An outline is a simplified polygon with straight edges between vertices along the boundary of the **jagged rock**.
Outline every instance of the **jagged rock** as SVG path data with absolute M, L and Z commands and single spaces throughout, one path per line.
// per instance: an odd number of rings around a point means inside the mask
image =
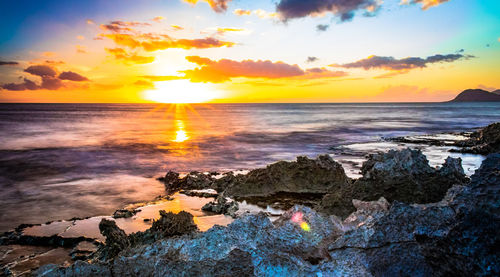
M 468 153 L 472 153 L 486 155 L 492 153 L 500 153 L 500 122 L 496 122 L 485 127 L 478 131 L 472 133 L 469 139 L 465 141 L 457 142 L 456 145 L 464 148 L 460 152 Z
M 211 188 L 212 185 L 215 179 L 211 173 L 207 174 L 195 171 L 189 173 L 183 177 L 179 179 L 179 173 L 170 171 L 163 177 L 157 179 L 164 183 L 167 191 L 172 192 L 180 190 L 197 190 Z
M 185 234 L 193 232 L 198 230 L 197 225 L 193 222 L 193 217 L 189 212 L 182 211 L 177 214 L 170 212 L 166 212 L 163 210 L 160 211 L 160 219 L 153 221 L 152 227 L 149 230 L 153 232 L 160 233 L 165 237 L 176 236 Z
M 419 150 L 404 149 L 399 151 L 391 150 L 387 153 L 370 155 L 368 159 L 363 165 L 361 171 L 364 176 L 353 183 L 342 187 L 338 190 L 324 196 L 318 207 L 319 210 L 344 218 L 356 210 L 351 201 L 353 199 L 368 200 L 372 201 L 384 196 L 389 202 L 398 201 L 408 203 L 430 203 L 439 201 L 443 198 L 450 187 L 456 184 L 461 185 L 466 184 L 468 180 L 461 165 L 461 159 L 448 157 L 440 169 L 431 168 L 427 159 Z
M 108 262 L 78 263 L 64 269 L 43 267 L 45 276 L 80 276 L 83 272 L 100 276 L 134 276 L 138 275 L 153 276 L 172 275 L 220 276 L 218 272 L 231 275 L 238 273 L 256 276 L 498 276 L 500 272 L 500 259 L 497 251 L 500 238 L 500 154 L 489 155 L 468 186 L 453 186 L 441 202 L 426 204 L 408 204 L 396 201 L 391 206 L 383 197 L 376 201 L 352 201 L 357 210 L 343 221 L 333 215 L 329 217 L 306 207 L 295 206 L 273 224 L 264 214 L 249 215 L 236 220 L 226 227 L 215 226 L 204 233 L 199 233 L 194 236 L 163 239 L 147 245 L 140 245 L 120 253 L 120 256 Z M 241 265 L 235 265 L 240 259 Z
M 120 210 L 116 210 L 113 215 L 113 218 L 129 218 L 134 216 L 138 211 L 137 209 L 118 209 Z
M 98 250 L 98 246 L 96 246 L 96 244 L 84 241 L 75 246 L 70 253 L 72 260 L 86 260 L 92 257 L 93 254 Z
M 215 201 L 213 201 L 209 202 L 202 207 L 202 210 L 211 212 L 219 214 L 225 214 L 229 215 L 233 217 L 236 217 L 236 212 L 238 211 L 239 207 L 238 203 L 237 202 L 233 200 L 229 200 L 222 194 L 221 194 L 216 197 Z
M 478 171 L 473 175 L 469 185 L 456 185 L 450 188 L 441 202 L 426 204 L 410 204 L 394 201 L 391 205 L 383 198 L 373 201 L 351 201 L 356 210 L 343 221 L 336 217 L 318 213 L 307 207 L 295 206 L 273 223 L 264 214 L 250 215 L 237 219 L 226 227 L 216 226 L 203 233 L 186 236 L 163 238 L 144 244 L 138 244 L 121 251 L 120 255 L 108 261 L 78 262 L 67 268 L 43 266 L 34 275 L 53 276 L 166 276 L 276 276 L 498 276 L 500 272 L 500 259 L 497 251 L 500 240 L 500 154 L 494 154 L 487 157 Z
M 130 241 L 128 237 L 124 231 L 117 226 L 115 221 L 112 220 L 102 219 L 99 225 L 99 229 L 102 235 L 106 237 L 106 245 L 103 250 L 101 255 L 107 259 L 113 258 L 122 250 L 130 246 Z
M 328 155 L 323 155 L 315 159 L 310 159 L 306 157 L 297 157 L 297 161 L 291 162 L 282 161 L 269 165 L 265 168 L 252 170 L 248 174 L 235 176 L 237 180 L 231 183 L 225 192 L 232 197 L 267 196 L 281 192 L 304 193 L 325 193 L 337 189 L 342 186 L 347 184 L 349 180 L 340 164 L 336 162 Z

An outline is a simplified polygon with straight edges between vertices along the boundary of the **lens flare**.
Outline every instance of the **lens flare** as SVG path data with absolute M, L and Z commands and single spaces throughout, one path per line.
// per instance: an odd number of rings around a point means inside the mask
M 310 225 L 305 221 L 303 220 L 303 216 L 304 216 L 302 212 L 296 212 L 292 215 L 291 220 L 291 221 L 298 224 L 304 231 L 309 232 L 311 229 Z
M 303 230 L 308 232 L 309 230 L 310 232 L 310 227 L 308 223 L 306 222 L 302 222 L 300 225 L 300 226 Z

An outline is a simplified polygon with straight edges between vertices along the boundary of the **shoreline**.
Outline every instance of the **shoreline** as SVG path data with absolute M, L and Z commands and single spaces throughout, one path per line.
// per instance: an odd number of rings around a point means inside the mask
M 53 233 L 48 236 L 49 239 L 43 239 L 43 237 L 37 241 L 36 237 L 40 237 L 35 235 L 35 236 L 28 234 L 24 235 L 24 238 L 18 239 L 18 243 L 26 243 L 26 246 L 29 246 L 31 242 L 33 246 L 37 244 L 42 245 L 43 245 L 62 246 L 62 248 L 69 248 L 66 246 L 71 246 L 69 247 L 73 249 L 68 253 L 71 254 L 83 254 L 81 255 L 77 255 L 75 260 L 81 259 L 83 258 L 84 260 L 93 256 L 96 250 L 100 248 L 107 247 L 101 242 L 104 238 L 104 236 L 103 236 L 99 233 L 101 241 L 97 240 L 94 237 L 93 241 L 91 238 L 85 236 L 85 232 L 81 233 L 76 232 L 81 236 L 75 237 L 66 237 L 69 239 L 60 239 L 58 240 L 57 238 L 60 233 L 61 232 L 55 232 L 57 233 Z M 205 186 L 205 187 L 201 187 L 201 189 L 205 189 L 207 185 L 208 184 L 208 186 L 213 186 L 213 182 L 219 182 L 217 181 L 213 181 L 217 179 L 211 178 L 213 179 L 208 178 L 208 183 L 207 182 L 203 183 L 205 180 L 200 183 L 193 182 L 189 184 L 189 186 L 187 187 L 182 187 L 183 184 L 177 183 L 174 182 L 183 182 L 180 180 L 184 180 L 191 178 L 192 176 L 196 176 L 193 180 L 197 179 L 196 180 L 200 177 L 199 173 L 194 174 L 190 173 L 185 176 L 181 177 L 177 174 L 177 181 L 173 182 L 170 183 L 165 181 L 165 179 L 163 180 L 167 189 L 172 189 L 172 185 L 174 185 L 174 190 L 177 189 L 184 189 L 182 190 L 189 189 L 194 189 L 191 187 L 192 188 L 188 187 L 190 186 L 194 186 L 196 190 L 196 186 Z M 233 191 L 229 193 L 233 195 L 229 196 L 237 200 L 239 205 L 241 206 L 242 205 L 242 201 L 251 201 L 250 199 L 258 197 L 264 197 L 264 199 L 256 200 L 258 204 L 260 202 L 260 206 L 267 205 L 267 210 L 268 208 L 273 206 L 271 202 L 276 202 L 276 199 L 274 194 L 273 193 L 267 194 L 267 196 L 271 198 L 270 199 L 266 199 L 266 194 L 262 195 L 251 195 L 250 193 L 250 197 L 242 197 L 242 195 L 239 196 L 237 195 L 242 193 L 237 191 Z M 19 226 L 14 232 L 23 232 L 27 229 L 39 226 L 49 226 L 51 228 L 55 226 L 50 226 L 51 225 L 54 223 L 58 223 L 62 229 L 67 230 L 69 226 L 67 223 L 71 221 L 56 221 L 48 224 L 35 225 L 31 226 L 23 225 Z M 221 201 L 224 203 L 219 203 L 221 202 L 218 196 L 216 200 L 213 194 L 206 198 L 200 198 L 196 199 L 199 203 L 201 199 L 205 199 L 202 203 L 197 209 L 198 209 L 202 206 L 210 202 L 211 201 L 206 199 L 214 199 L 212 207 L 213 205 L 220 208 L 221 204 L 222 206 L 226 205 L 226 201 Z M 146 203 L 142 203 L 145 205 L 138 206 L 134 206 L 126 208 L 125 207 L 125 211 L 132 209 L 132 210 L 139 209 L 150 206 L 154 206 L 155 202 L 150 202 Z M 95 246 L 95 249 L 91 250 L 88 250 L 89 249 L 92 248 L 87 245 L 87 249 L 84 251 L 76 249 L 83 242 L 89 242 Z M 134 229 L 135 231 L 139 231 L 140 232 L 145 231 L 151 227 L 151 223 L 156 221 L 153 219 L 149 219 L 147 224 L 144 224 L 143 227 Z M 97 223 L 103 219 L 108 219 L 111 217 L 107 216 L 103 217 L 99 217 L 89 217 L 85 219 L 79 219 L 82 221 L 88 220 L 94 221 L 93 225 Z M 56 258 L 53 259 L 53 261 L 57 261 L 57 259 L 64 260 L 63 264 L 67 266 L 73 262 L 66 260 L 60 258 L 65 255 L 63 254 L 69 252 L 67 251 L 60 251 L 60 255 L 56 255 Z M 223 174 L 223 176 L 219 179 L 223 179 L 230 175 L 229 180 L 231 181 L 238 180 L 238 178 L 235 179 L 235 176 L 246 176 L 244 175 L 232 175 L 229 173 L 225 173 L 227 174 Z M 0 245 L 14 245 L 9 242 L 9 241 L 5 239 L 7 233 L 7 236 L 9 232 L 5 232 L 2 238 Z M 156 199 L 156 204 L 158 204 L 158 202 L 163 203 L 168 203 L 168 201 L 172 201 L 172 199 L 168 199 L 168 194 L 162 199 Z M 293 196 L 287 195 L 282 199 L 277 202 L 283 202 L 282 203 L 290 201 L 290 199 L 294 198 Z M 10 263 L 12 267 L 9 267 L 7 263 L 7 265 L 2 265 L 5 267 L 4 270 L 10 270 L 10 268 L 15 269 L 15 264 L 13 268 L 11 263 L 16 263 L 16 261 L 14 261 Z M 346 181 L 341 181 L 344 182 L 348 182 L 344 184 L 353 183 L 355 179 L 354 179 L 346 177 Z M 248 213 L 251 214 L 258 215 L 262 210 L 257 209 L 252 212 Z M 305 158 L 304 162 L 310 165 L 313 160 L 306 158 Z M 45 254 L 50 252 L 51 251 L 56 250 L 60 250 L 61 247 L 56 247 L 52 249 L 51 249 L 47 252 L 45 252 Z M 323 164 L 321 164 L 325 162 L 320 162 L 319 167 L 319 171 L 323 170 Z M 130 216 L 131 217 L 127 216 L 123 219 L 124 222 L 127 218 L 131 218 L 137 215 L 135 213 Z M 415 144 L 421 144 L 425 146 L 436 146 L 434 145 L 427 145 L 424 143 L 415 143 L 415 141 L 412 142 Z M 279 162 L 275 164 L 283 163 L 287 165 L 295 162 Z M 73 218 L 72 220 L 74 226 L 75 224 L 79 220 Z M 444 145 L 447 146 L 454 146 L 458 145 L 456 140 L 453 145 Z M 325 192 L 321 191 L 322 193 L 322 198 L 324 198 L 325 194 L 327 194 L 326 190 Z M 256 170 L 252 170 L 246 175 L 250 174 L 253 174 Z M 314 204 L 318 206 L 318 200 L 314 200 Z M 122 218 L 115 218 L 115 221 L 119 222 Z M 302 204 L 303 205 L 305 203 L 301 203 L 293 202 L 292 200 L 292 204 Z M 153 209 L 156 213 L 161 209 L 159 208 L 155 209 Z M 199 228 L 203 231 L 210 229 L 208 228 Z M 226 225 L 234 221 L 232 220 L 228 220 Z M 302 194 L 307 193 L 303 191 L 301 191 L 298 195 Z M 157 220 L 161 219 L 161 217 L 156 216 L 156 220 Z M 134 233 L 129 230 L 127 233 L 128 234 Z M 414 154 L 411 151 L 412 155 L 416 155 L 418 156 L 418 153 Z M 221 196 L 222 191 L 217 191 Z M 311 168 L 318 168 L 314 165 L 312 165 L 313 167 Z M 236 218 L 241 218 L 241 214 L 240 216 L 236 216 Z M 29 271 L 33 270 L 35 268 L 30 268 Z M 344 170 L 341 165 L 342 172 L 344 172 Z M 180 210 L 177 210 L 173 212 L 180 212 Z M 189 197 L 198 197 L 196 196 L 186 196 Z M 462 145 L 466 145 L 466 143 L 462 143 Z M 372 159 L 375 155 L 371 155 Z M 300 162 L 299 158 L 296 162 Z M 222 215 L 224 218 L 228 216 Z M 399 141 L 398 143 L 403 143 L 403 142 Z M 328 163 L 327 159 L 324 161 Z M 177 197 L 179 197 L 179 194 L 177 193 Z M 307 205 L 309 206 L 313 206 L 314 208 L 314 205 Z M 396 152 L 396 154 L 400 153 L 401 152 Z M 351 213 L 347 213 L 349 214 L 345 214 L 346 216 Z M 404 143 L 408 143 L 408 141 L 404 142 Z M 286 171 L 282 171 L 284 172 L 288 174 Z M 273 184 L 274 187 L 277 184 Z M 227 196 L 223 196 L 224 199 Z M 288 210 L 291 207 L 287 207 Z M 146 219 L 141 217 L 140 217 L 142 219 Z M 44 256 L 42 255 L 44 254 L 40 255 L 38 256 Z M 267 168 L 269 169 L 269 165 Z M 220 181 L 218 185 L 220 185 Z M 382 159 L 386 159 L 386 156 L 385 158 Z M 145 221 L 142 222 L 145 223 Z M 64 236 L 61 237 L 64 238 Z M 469 147 L 471 146 L 466 146 Z M 377 155 L 376 153 L 375 156 Z M 318 161 L 320 160 L 315 160 Z M 431 173 L 434 174 L 436 173 Z M 375 200 L 377 199 L 372 199 Z M 297 208 L 292 208 L 295 209 Z M 141 213 L 140 211 L 139 214 Z M 22 234 L 21 237 L 23 236 Z

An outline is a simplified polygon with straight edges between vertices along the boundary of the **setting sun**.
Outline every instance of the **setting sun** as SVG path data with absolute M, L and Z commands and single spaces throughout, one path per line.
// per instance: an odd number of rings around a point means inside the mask
M 144 92 L 144 99 L 162 103 L 198 103 L 207 102 L 215 98 L 220 96 L 220 93 L 211 86 L 212 85 L 201 83 L 194 83 L 187 80 L 173 80 L 175 81 L 163 82 L 155 82 L 156 89 L 148 90 Z

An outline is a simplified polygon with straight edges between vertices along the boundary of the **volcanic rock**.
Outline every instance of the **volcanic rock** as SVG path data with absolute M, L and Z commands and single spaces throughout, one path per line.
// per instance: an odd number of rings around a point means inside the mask
M 479 154 L 486 155 L 492 153 L 500 153 L 500 121 L 489 125 L 485 127 L 478 131 L 472 133 L 469 139 L 465 141 L 461 141 L 456 143 L 457 146 L 464 147 L 460 152 L 469 153 Z
M 391 150 L 386 153 L 370 155 L 368 159 L 361 168 L 362 178 L 337 190 L 325 195 L 318 206 L 319 210 L 344 218 L 356 210 L 351 201 L 353 199 L 368 200 L 372 201 L 383 197 L 391 202 L 398 201 L 409 203 L 430 203 L 440 201 L 450 187 L 456 184 L 467 184 L 467 179 L 461 165 L 461 159 L 448 157 L 440 169 L 430 168 L 427 158 L 418 150 L 405 149 L 400 151 Z
M 339 188 L 344 185 L 348 184 L 349 180 L 340 164 L 336 162 L 328 155 L 323 155 L 315 159 L 310 159 L 306 157 L 300 156 L 293 162 L 282 161 L 269 165 L 265 168 L 252 170 L 248 174 L 235 176 L 236 180 L 229 185 L 225 192 L 232 197 L 269 196 L 280 192 L 303 193 L 325 193 Z
M 264 214 L 250 215 L 238 219 L 226 227 L 215 226 L 204 233 L 194 235 L 163 239 L 150 244 L 130 248 L 109 262 L 97 261 L 90 263 L 78 262 L 68 268 L 42 267 L 35 274 L 47 276 L 78 276 L 91 273 L 96 276 L 187 276 L 225 276 L 239 274 L 246 276 L 498 276 L 500 272 L 500 259 L 497 251 L 500 240 L 500 154 L 494 154 L 487 157 L 480 169 L 473 175 L 470 185 L 464 186 L 456 185 L 449 189 L 444 199 L 436 203 L 424 204 L 410 204 L 394 201 L 391 206 L 384 198 L 373 201 L 352 201 L 357 210 L 343 221 L 335 216 L 326 216 L 307 207 L 295 206 L 273 224 Z
M 233 200 L 229 200 L 222 194 L 221 194 L 213 201 L 209 202 L 202 207 L 202 210 L 211 212 L 219 214 L 225 214 L 229 215 L 233 217 L 236 217 L 236 212 L 239 208 L 239 206 L 237 202 Z

